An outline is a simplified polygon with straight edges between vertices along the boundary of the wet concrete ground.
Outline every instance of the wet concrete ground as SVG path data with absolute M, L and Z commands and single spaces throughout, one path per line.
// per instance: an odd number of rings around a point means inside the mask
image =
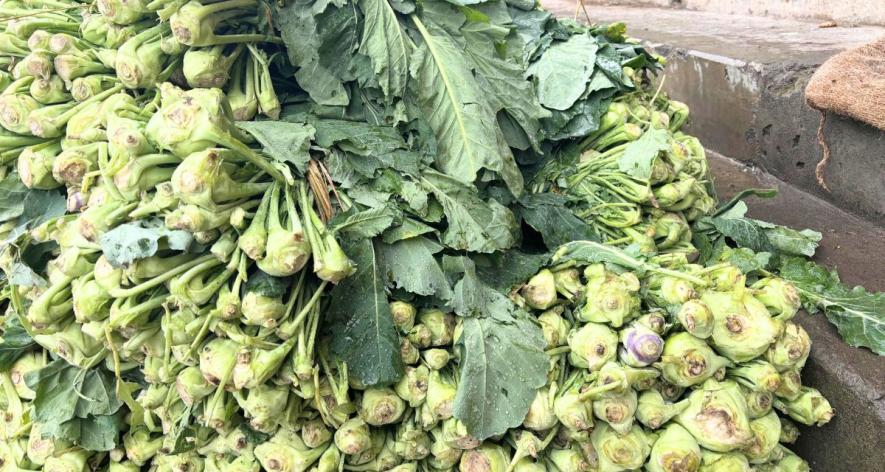
M 666 8 L 635 7 L 585 4 L 586 16 L 583 10 L 578 10 L 577 20 L 604 23 L 619 21 L 626 23 L 630 35 L 652 43 L 677 45 L 685 43 L 704 53 L 739 59 L 750 58 L 759 63 L 789 62 L 802 63 L 817 63 L 844 49 L 864 44 L 885 33 L 885 27 L 872 26 L 819 28 L 819 21 L 808 20 L 804 21 L 743 15 L 730 15 L 719 13 Z M 542 6 L 558 16 L 574 18 L 577 4 L 576 0 L 541 0 Z

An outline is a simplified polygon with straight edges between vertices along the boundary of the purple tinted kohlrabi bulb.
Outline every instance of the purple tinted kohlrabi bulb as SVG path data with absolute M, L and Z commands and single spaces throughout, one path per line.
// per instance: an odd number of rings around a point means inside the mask
M 621 345 L 619 349 L 619 357 L 622 362 L 633 367 L 644 367 L 650 365 L 658 360 L 663 350 L 664 342 L 661 336 L 650 329 L 639 323 L 634 323 L 620 331 L 620 339 Z

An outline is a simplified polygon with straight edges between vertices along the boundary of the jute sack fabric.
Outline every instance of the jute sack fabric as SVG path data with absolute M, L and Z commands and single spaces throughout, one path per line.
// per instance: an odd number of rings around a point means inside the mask
M 885 131 L 885 36 L 871 43 L 844 51 L 832 57 L 819 67 L 810 80 L 805 89 L 805 97 L 808 104 L 821 112 L 821 122 L 818 132 L 818 137 L 824 152 L 823 158 L 816 168 L 817 181 L 826 189 L 823 172 L 830 158 L 830 153 L 823 136 L 823 129 L 827 112 L 831 112 L 863 122 Z

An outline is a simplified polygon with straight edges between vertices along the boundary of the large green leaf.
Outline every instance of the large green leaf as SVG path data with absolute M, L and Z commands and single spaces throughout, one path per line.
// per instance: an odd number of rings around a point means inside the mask
M 576 261 L 583 264 L 604 263 L 613 264 L 628 269 L 635 270 L 639 270 L 643 268 L 644 262 L 636 258 L 622 250 L 615 247 L 597 242 L 589 241 L 573 241 L 562 246 L 557 250 L 552 258 L 553 263 L 563 263 L 571 261 Z
M 712 224 L 718 232 L 734 241 L 740 247 L 745 247 L 751 249 L 756 252 L 774 252 L 774 248 L 763 230 L 754 220 L 747 218 L 730 218 L 716 217 L 711 219 Z
M 757 225 L 761 227 L 771 244 L 779 253 L 788 255 L 813 257 L 815 253 L 822 236 L 820 232 L 808 229 L 798 230 L 758 220 L 753 220 Z
M 388 275 L 397 288 L 400 288 L 412 293 L 424 296 L 435 296 L 441 299 L 447 299 L 451 297 L 451 289 L 447 280 L 434 255 L 443 249 L 440 245 L 428 239 L 421 237 L 415 237 L 388 244 L 380 245 Z
M 350 6 L 339 8 L 324 1 L 304 0 L 294 0 L 283 6 L 278 6 L 276 18 L 290 62 L 299 69 L 295 72 L 295 77 L 301 87 L 320 105 L 344 106 L 350 102 L 344 84 L 343 72 L 349 67 L 352 54 L 358 46 L 356 10 Z
M 194 420 L 193 413 L 193 406 L 189 406 L 180 414 L 180 418 L 176 424 L 173 424 L 170 430 L 164 432 L 164 443 L 173 445 L 169 449 L 168 454 L 178 454 L 195 449 L 197 445 L 197 428 L 193 424 Z M 246 430 L 242 428 L 238 428 L 239 431 L 243 431 L 244 436 L 248 438 Z
M 548 139 L 553 140 L 559 140 L 583 137 L 599 129 L 601 118 L 608 109 L 612 101 L 615 89 L 607 89 L 592 94 L 586 99 L 580 100 L 567 110 L 563 111 L 554 111 L 550 118 L 542 120 Z
M 819 309 L 824 311 L 830 322 L 834 324 L 845 342 L 852 346 L 861 346 L 869 348 L 880 355 L 885 355 L 885 293 L 869 292 L 861 287 L 850 288 L 841 283 L 837 274 L 813 262 L 800 257 L 783 258 L 779 275 L 794 284 L 798 289 L 809 311 L 813 312 Z
M 755 220 L 745 217 L 748 209 L 743 201 L 736 200 L 727 207 L 720 208 L 713 216 L 701 218 L 696 224 L 696 229 L 707 229 L 712 228 L 720 234 L 732 240 L 740 247 L 745 247 L 757 252 L 765 252 L 774 253 L 775 249 L 761 226 Z
M 444 209 L 448 226 L 442 235 L 442 243 L 454 249 L 486 253 L 509 248 L 516 243 L 515 232 L 517 228 L 515 219 L 511 211 L 494 200 L 482 201 L 476 189 L 448 176 L 428 170 L 421 178 L 421 184 L 434 195 Z
M 389 126 L 378 126 L 363 122 L 328 119 L 319 119 L 310 121 L 316 130 L 316 145 L 327 148 L 334 146 L 348 152 L 365 156 L 374 156 L 386 154 L 405 147 L 405 143 L 397 130 Z
M 662 129 L 650 129 L 644 133 L 635 141 L 628 143 L 623 154 L 618 160 L 618 165 L 620 170 L 632 176 L 642 179 L 647 179 L 651 177 L 652 169 L 659 152 L 667 149 L 670 134 L 668 130 Z
M 112 266 L 119 267 L 130 263 L 137 259 L 153 256 L 159 248 L 159 240 L 165 238 L 171 250 L 186 251 L 193 241 L 193 236 L 185 231 L 167 229 L 162 220 L 142 220 L 120 225 L 100 237 L 100 244 L 104 255 Z
M 114 379 L 111 373 L 100 368 L 96 368 L 84 371 L 60 359 L 49 364 L 41 370 L 26 375 L 26 384 L 37 393 L 34 402 L 36 420 L 43 422 L 63 422 L 73 418 L 85 418 L 89 415 L 107 415 L 115 413 L 123 404 L 114 394 Z
M 556 110 L 565 110 L 571 107 L 584 93 L 587 85 L 593 72 L 598 46 L 595 40 L 587 34 L 577 34 L 564 41 L 553 45 L 534 63 L 528 69 L 529 74 L 536 77 L 539 101 L 543 106 Z
M 56 190 L 39 190 L 29 189 L 24 195 L 13 193 L 6 193 L 7 202 L 0 201 L 0 208 L 4 208 L 7 203 L 11 206 L 10 211 L 6 213 L 11 217 L 16 213 L 15 227 L 3 236 L 4 240 L 0 240 L 0 250 L 6 244 L 15 241 L 27 231 L 64 214 L 66 210 L 66 200 L 64 195 Z M 17 199 L 21 198 L 20 208 Z
M 769 265 L 771 258 L 771 254 L 766 252 L 757 253 L 747 248 L 732 248 L 722 245 L 722 252 L 718 255 L 717 259 L 723 262 L 727 262 L 739 268 L 743 273 L 747 274 L 764 269 Z
M 590 241 L 574 241 L 563 245 L 557 249 L 551 259 L 554 264 L 559 264 L 573 261 L 583 264 L 603 263 L 630 270 L 640 276 L 646 273 L 655 273 L 683 279 L 700 286 L 705 286 L 709 283 L 702 278 L 686 272 L 662 267 L 656 263 L 647 261 L 629 246 L 624 250 L 598 242 Z
M 542 139 L 540 119 L 550 116 L 549 112 L 540 105 L 531 82 L 524 78 L 524 69 L 516 63 L 510 62 L 488 54 L 480 47 L 475 47 L 476 41 L 469 41 L 465 50 L 477 75 L 477 79 L 482 89 L 486 91 L 490 104 L 494 111 L 504 111 L 517 122 L 534 150 L 540 152 L 540 143 Z
M 521 174 L 512 171 L 516 166 L 514 158 L 508 147 L 498 146 L 501 138 L 494 112 L 487 100 L 485 91 L 478 84 L 462 51 L 451 38 L 441 32 L 430 33 L 418 17 L 413 18 L 423 41 L 413 54 L 411 68 L 416 90 L 416 101 L 421 114 L 426 119 L 436 138 L 439 151 L 436 158 L 437 169 L 465 183 L 472 184 L 482 168 L 500 173 L 511 192 L 517 195 L 522 192 L 523 184 Z
M 24 240 L 15 246 L 6 249 L 7 265 L 3 270 L 10 284 L 22 287 L 44 287 L 49 284 L 41 274 L 45 274 L 46 264 L 55 256 L 54 252 L 58 249 L 58 245 L 54 240 L 36 244 L 29 240 Z
M 401 187 L 400 197 L 404 200 L 410 209 L 418 215 L 426 215 L 429 208 L 429 196 L 426 190 L 417 183 L 411 180 L 404 180 Z
M 7 175 L 0 183 L 0 223 L 17 218 L 24 210 L 24 199 L 29 190 L 22 182 L 18 174 L 14 172 Z
M 520 213 L 525 222 L 541 234 L 548 249 L 554 249 L 563 244 L 573 241 L 586 240 L 599 241 L 600 237 L 593 227 L 573 214 L 571 210 L 566 207 L 566 198 L 555 193 L 527 194 L 520 199 Z
M 386 0 L 360 0 L 359 5 L 365 16 L 359 52 L 369 57 L 372 62 L 374 72 L 381 89 L 388 98 L 399 97 L 403 96 L 408 78 L 408 58 L 410 46 L 393 9 Z
M 46 287 L 48 284 L 46 280 L 25 263 L 19 260 L 18 260 L 11 263 L 6 274 L 8 280 L 10 284 L 21 287 Z
M 126 426 L 121 414 L 119 413 L 108 415 L 97 415 L 86 418 L 74 418 L 62 423 L 42 423 L 41 428 L 41 433 L 62 440 L 69 441 L 89 451 L 110 451 L 119 445 L 118 436 L 120 431 Z
M 248 132 L 260 142 L 266 154 L 278 162 L 291 163 L 301 172 L 305 172 L 310 158 L 308 151 L 315 132 L 314 128 L 309 124 L 267 120 L 261 121 L 238 122 L 237 125 Z
M 548 360 L 544 352 L 544 339 L 538 327 L 523 314 L 500 319 L 504 317 L 465 318 L 463 322 L 463 334 L 458 343 L 462 347 L 461 376 L 454 404 L 454 415 L 465 424 L 469 433 L 480 439 L 498 435 L 522 423 L 536 394 L 536 390 L 545 384 Z
M 505 250 L 486 255 L 478 255 L 473 257 L 478 276 L 491 287 L 507 294 L 515 286 L 523 283 L 538 272 L 543 266 L 549 262 L 550 253 L 532 254 L 526 253 L 516 249 Z
M 82 370 L 59 358 L 40 370 L 26 374 L 26 383 L 35 393 L 33 419 L 47 426 L 44 433 L 60 439 L 69 440 L 91 450 L 111 450 L 118 444 L 117 437 L 121 422 L 118 412 L 124 403 L 115 395 L 115 381 L 112 373 L 100 368 Z
M 354 211 L 337 215 L 330 223 L 331 230 L 336 233 L 342 233 L 346 236 L 352 238 L 371 238 L 380 234 L 392 225 L 393 225 L 399 216 L 399 212 L 392 206 L 387 205 L 360 211 Z
M 398 241 L 413 238 L 430 233 L 435 233 L 436 229 L 416 219 L 405 217 L 399 226 L 392 227 L 385 231 L 382 237 L 384 243 L 388 244 L 392 244 Z
M 400 352 L 400 344 L 390 311 L 385 290 L 384 264 L 377 244 L 368 238 L 344 246 L 345 251 L 357 266 L 356 272 L 337 285 L 331 292 L 331 302 L 327 313 L 328 331 L 332 334 L 331 350 L 347 363 L 349 373 L 366 386 L 392 384 L 402 376 L 404 368 Z
M 469 433 L 482 440 L 500 434 L 521 424 L 539 388 L 547 383 L 548 359 L 544 352 L 545 342 L 540 328 L 505 295 L 489 287 L 477 278 L 472 264 L 467 263 L 464 277 L 456 284 L 453 305 L 457 313 L 463 317 L 463 333 L 457 342 L 461 350 L 460 379 L 454 405 L 454 415 L 465 424 Z

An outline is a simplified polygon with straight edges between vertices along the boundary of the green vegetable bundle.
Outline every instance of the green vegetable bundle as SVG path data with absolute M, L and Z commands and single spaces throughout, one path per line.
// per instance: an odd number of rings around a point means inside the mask
M 8 299 L 0 362 L 4 412 L 2 463 L 18 470 L 77 470 L 99 467 L 180 467 L 224 452 L 199 452 L 222 436 L 239 430 L 258 438 L 277 430 L 277 416 L 301 417 L 302 400 L 314 397 L 322 362 L 315 356 L 322 296 L 326 286 L 350 275 L 355 269 L 317 212 L 328 206 L 328 195 L 312 192 L 307 174 L 252 147 L 255 139 L 235 123 L 261 114 L 276 119 L 281 109 L 270 66 L 280 47 L 256 14 L 259 2 L 133 4 L 104 1 L 91 5 L 74 2 L 32 2 L 17 9 L 8 1 L 2 8 L 10 67 L 4 73 L 0 123 L 6 136 L 2 172 L 3 200 L 10 205 L 3 213 L 3 296 Z
M 687 121 L 688 111 L 684 104 L 661 97 L 650 97 L 641 91 L 618 97 L 601 119 L 599 129 L 575 145 L 563 150 L 559 159 L 548 162 L 535 177 L 534 191 L 541 194 L 554 190 L 567 198 L 569 208 L 580 218 L 588 223 L 597 237 L 607 243 L 623 247 L 636 245 L 646 254 L 696 254 L 697 248 L 693 245 L 691 223 L 715 210 L 717 200 L 711 195 L 706 157 L 703 147 L 696 138 L 680 133 L 679 128 Z
M 441 0 L 290 1 L 272 5 L 261 0 L 188 1 L 28 0 L 0 4 L 0 202 L 0 303 L 5 304 L 0 351 L 0 470 L 86 470 L 460 471 L 687 470 L 807 470 L 807 464 L 784 448 L 799 434 L 792 422 L 825 424 L 833 412 L 824 398 L 799 380 L 811 340 L 791 319 L 801 303 L 825 308 L 855 343 L 880 349 L 882 340 L 860 329 L 882 312 L 883 296 L 845 288 L 835 276 L 796 256 L 813 254 L 819 235 L 750 220 L 740 199 L 717 206 L 707 181 L 705 156 L 697 140 L 678 132 L 689 111 L 648 88 L 662 61 L 631 40 L 620 24 L 592 28 L 556 19 L 530 2 L 495 0 L 466 6 Z

